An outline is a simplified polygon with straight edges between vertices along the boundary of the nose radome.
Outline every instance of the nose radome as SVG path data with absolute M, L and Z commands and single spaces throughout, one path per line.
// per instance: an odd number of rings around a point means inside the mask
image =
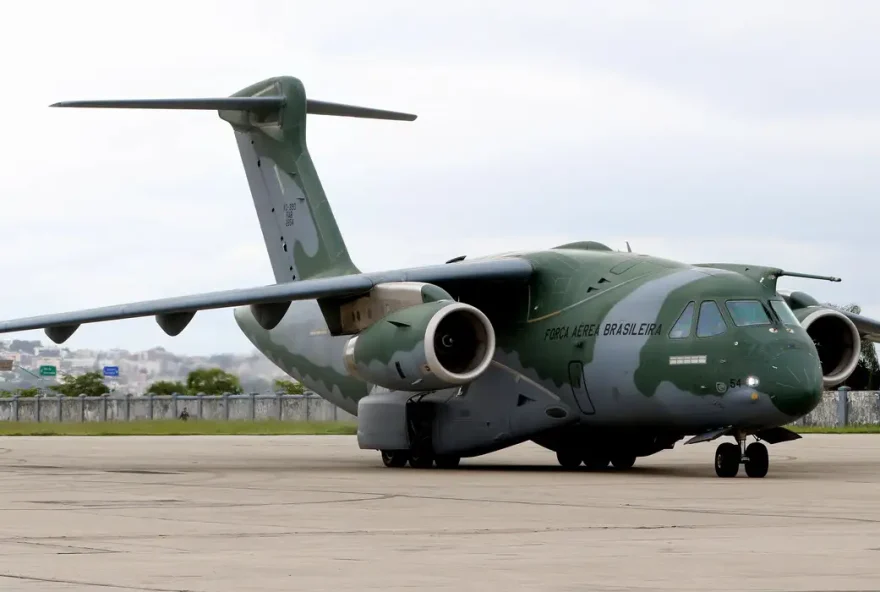
M 761 380 L 761 389 L 768 394 L 776 407 L 785 414 L 795 418 L 805 415 L 814 409 L 821 400 L 823 389 L 821 366 L 817 357 L 806 348 L 791 344 L 783 347 L 782 351 L 770 360 L 766 378 Z

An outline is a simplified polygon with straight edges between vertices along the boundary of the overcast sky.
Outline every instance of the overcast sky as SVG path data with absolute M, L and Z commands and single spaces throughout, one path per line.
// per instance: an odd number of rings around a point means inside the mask
M 880 2 L 602 2 L 578 1 L 310 2 L 151 2 L 11 3 L 3 8 L 0 176 L 0 318 L 9 318 L 198 292 L 270 284 L 273 278 L 231 129 L 212 112 L 49 110 L 48 104 L 64 99 L 223 96 L 271 75 L 298 75 L 312 98 L 415 112 L 420 118 L 412 123 L 310 118 L 309 147 L 352 256 L 363 271 L 439 263 L 453 257 L 590 240 L 689 262 L 721 261 L 776 265 L 805 272 L 843 276 L 842 284 L 785 279 L 780 288 L 807 290 L 821 300 L 860 304 L 866 314 L 880 317 L 880 291 L 874 230 L 880 211 Z M 159 345 L 183 354 L 251 351 L 228 310 L 201 312 L 179 338 L 167 338 L 151 318 L 83 326 L 66 344 L 72 347 L 143 349 Z M 39 330 L 14 336 L 49 341 Z

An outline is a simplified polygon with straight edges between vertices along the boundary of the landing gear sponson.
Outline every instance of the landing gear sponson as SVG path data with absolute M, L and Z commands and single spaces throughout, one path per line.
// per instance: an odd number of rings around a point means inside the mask
M 397 468 L 406 466 L 408 463 L 411 467 L 418 468 L 432 468 L 435 466 L 442 469 L 449 469 L 456 468 L 460 462 L 460 457 L 447 455 L 437 455 L 427 452 L 423 453 L 404 450 L 398 451 L 381 451 L 382 460 L 386 467 L 390 467 Z
M 596 452 L 588 452 L 582 453 L 575 449 L 564 449 L 556 452 L 557 460 L 562 467 L 568 469 L 574 469 L 578 467 L 582 464 L 589 470 L 602 470 L 608 468 L 609 464 L 619 470 L 624 470 L 632 468 L 636 460 L 636 455 L 627 453 L 608 455 Z

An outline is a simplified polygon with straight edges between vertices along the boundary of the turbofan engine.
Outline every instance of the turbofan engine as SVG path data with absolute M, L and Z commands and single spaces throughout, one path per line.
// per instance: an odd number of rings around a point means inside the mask
M 821 363 L 824 386 L 831 387 L 841 384 L 853 373 L 858 363 L 861 350 L 861 337 L 854 323 L 838 310 L 820 306 L 811 306 L 793 311 L 816 346 Z
M 484 313 L 471 305 L 446 300 L 410 306 L 393 312 L 376 322 L 348 341 L 344 350 L 344 361 L 350 373 L 368 382 L 393 390 L 420 391 L 447 388 L 471 382 L 484 372 L 493 358 L 496 343 L 494 328 Z

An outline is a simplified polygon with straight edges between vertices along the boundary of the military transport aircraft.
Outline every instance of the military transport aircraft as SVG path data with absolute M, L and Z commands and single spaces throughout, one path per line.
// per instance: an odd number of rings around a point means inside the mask
M 364 274 L 353 264 L 306 147 L 306 117 L 311 114 L 412 121 L 414 115 L 307 99 L 302 81 L 290 76 L 266 79 L 225 98 L 80 101 L 57 103 L 58 107 L 177 109 L 215 110 L 233 128 L 276 281 L 273 285 L 183 296 L 0 322 L 0 333 L 42 328 L 55 343 L 65 342 L 81 324 L 152 315 L 167 335 L 178 336 L 199 310 L 233 307 L 235 320 L 249 340 L 275 364 L 321 396 L 358 417 L 358 446 L 378 450 L 387 467 L 456 467 L 462 457 L 475 457 L 530 440 L 554 452 L 563 467 L 630 469 L 637 457 L 655 454 L 690 436 L 686 444 L 732 437 L 717 447 L 714 470 L 721 477 L 735 477 L 742 463 L 748 476 L 765 477 L 769 463 L 766 445 L 799 438 L 784 426 L 816 408 L 824 389 L 842 383 L 856 368 L 862 340 L 880 340 L 879 321 L 823 306 L 804 292 L 780 292 L 776 281 L 783 276 L 838 280 L 758 265 L 684 263 L 611 248 L 594 241 L 575 242 L 542 251 L 512 253 L 473 260 L 457 257 L 444 264 Z

